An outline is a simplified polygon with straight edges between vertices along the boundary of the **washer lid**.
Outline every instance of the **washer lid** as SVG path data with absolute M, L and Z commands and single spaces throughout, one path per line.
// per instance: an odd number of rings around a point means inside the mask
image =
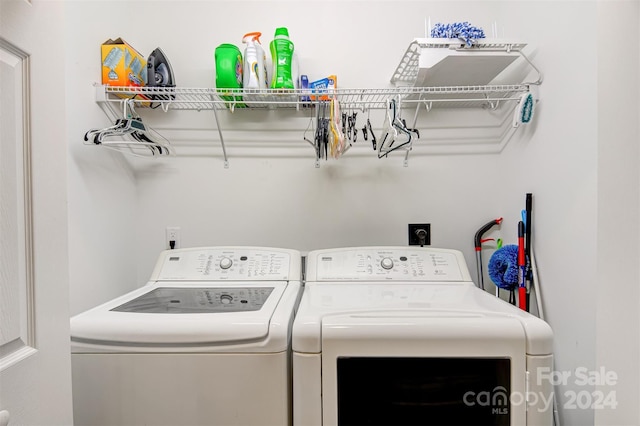
M 248 287 L 240 288 L 218 287 L 157 287 L 142 295 L 111 309 L 109 311 L 139 313 L 174 314 L 211 313 L 234 312 L 250 312 L 260 310 L 273 290 L 273 287 Z
M 71 318 L 71 337 L 73 341 L 106 345 L 155 346 L 181 346 L 225 344 L 261 341 L 268 337 L 271 318 L 287 286 L 287 282 L 249 283 L 213 283 L 194 282 L 180 283 L 180 287 L 163 284 L 152 283 Z

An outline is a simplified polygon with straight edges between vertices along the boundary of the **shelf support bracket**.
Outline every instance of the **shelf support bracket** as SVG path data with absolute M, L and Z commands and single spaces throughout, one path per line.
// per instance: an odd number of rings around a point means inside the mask
M 543 80 L 543 76 L 541 72 L 532 62 L 522 51 L 519 51 L 520 56 L 533 68 L 538 75 L 538 77 L 536 81 L 522 83 L 525 85 L 539 85 L 541 84 Z
M 404 167 L 408 167 L 408 160 L 410 149 L 407 149 L 405 155 L 404 162 L 403 160 L 403 165 Z
M 224 168 L 228 168 L 229 164 L 227 155 L 226 150 L 224 139 L 221 128 L 218 116 L 216 106 L 215 108 L 215 104 L 212 109 L 214 114 L 215 122 L 216 120 L 216 125 L 219 135 L 221 146 L 223 152 L 224 162 Z

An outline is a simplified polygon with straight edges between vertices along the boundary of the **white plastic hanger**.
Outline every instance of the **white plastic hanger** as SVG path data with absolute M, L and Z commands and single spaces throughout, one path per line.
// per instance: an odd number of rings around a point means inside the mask
M 145 156 L 164 155 L 169 155 L 173 153 L 169 141 L 157 132 L 146 126 L 136 112 L 134 106 L 134 102 L 131 98 L 123 101 L 123 118 L 117 119 L 114 125 L 105 128 L 89 130 L 84 137 L 85 142 L 89 142 L 94 144 L 116 149 L 127 149 L 134 154 Z M 143 148 L 143 154 L 140 154 L 140 148 Z M 110 138 L 117 138 L 115 141 Z

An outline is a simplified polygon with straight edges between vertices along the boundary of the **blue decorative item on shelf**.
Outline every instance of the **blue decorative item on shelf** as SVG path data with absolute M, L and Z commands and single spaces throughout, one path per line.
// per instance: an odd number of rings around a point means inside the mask
M 431 31 L 431 37 L 436 38 L 458 38 L 464 40 L 467 46 L 472 46 L 477 39 L 484 38 L 486 37 L 482 28 L 472 26 L 469 22 L 465 21 L 465 22 L 459 22 L 448 24 L 437 23 Z

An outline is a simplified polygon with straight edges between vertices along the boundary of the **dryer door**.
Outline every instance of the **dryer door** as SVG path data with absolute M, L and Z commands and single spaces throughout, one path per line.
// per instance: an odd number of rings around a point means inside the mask
M 506 425 L 526 424 L 526 346 L 523 328 L 519 321 L 505 316 L 492 316 L 476 313 L 433 311 L 428 312 L 406 311 L 365 313 L 325 316 L 322 325 L 322 365 L 323 425 L 418 425 L 427 424 L 450 425 Z

